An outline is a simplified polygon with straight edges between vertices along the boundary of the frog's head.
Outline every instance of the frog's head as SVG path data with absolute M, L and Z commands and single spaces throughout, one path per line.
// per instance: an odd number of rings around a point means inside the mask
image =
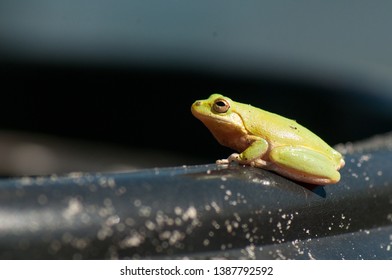
M 193 115 L 205 124 L 207 127 L 218 140 L 222 144 L 229 146 L 229 145 L 223 143 L 229 138 L 236 138 L 246 134 L 246 130 L 242 119 L 236 110 L 236 103 L 229 98 L 214 92 L 208 99 L 195 101 L 192 105 L 191 110 Z
M 209 127 L 206 122 L 210 123 L 215 126 L 220 124 L 222 125 L 229 124 L 232 126 L 243 126 L 242 120 L 238 114 L 233 110 L 232 106 L 234 103 L 231 99 L 220 94 L 214 93 L 208 99 L 202 100 L 198 100 L 193 103 L 191 109 L 193 115 L 204 123 Z

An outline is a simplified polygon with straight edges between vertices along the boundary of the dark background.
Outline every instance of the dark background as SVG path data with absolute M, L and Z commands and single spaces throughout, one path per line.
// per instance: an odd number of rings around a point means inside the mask
M 315 132 L 331 144 L 359 140 L 392 130 L 391 35 L 388 28 L 392 20 L 386 11 L 392 7 L 390 2 L 384 0 L 382 5 L 370 5 L 353 1 L 353 6 L 334 1 L 319 4 L 299 3 L 273 3 L 217 1 L 196 1 L 185 3 L 171 1 L 146 3 L 142 1 L 113 1 L 109 2 L 83 1 L 36 1 L 22 4 L 11 1 L 0 1 L 0 90 L 1 94 L 0 129 L 8 136 L 15 133 L 15 141 L 3 141 L 4 150 L 15 151 L 24 143 L 33 143 L 42 147 L 49 147 L 52 157 L 60 161 L 65 159 L 64 150 L 75 159 L 53 169 L 27 170 L 15 171 L 5 168 L 4 174 L 37 173 L 105 169 L 92 163 L 112 156 L 111 165 L 120 159 L 122 167 L 152 167 L 213 162 L 217 159 L 227 157 L 231 151 L 220 146 L 201 123 L 190 114 L 190 106 L 196 99 L 204 99 L 214 92 L 222 93 L 237 101 L 250 104 L 294 119 Z M 1 166 L 8 166 L 13 154 L 2 159 Z M 84 162 L 87 153 L 92 159 L 79 166 L 75 162 Z M 74 150 L 75 143 L 82 143 L 79 150 Z M 38 164 L 39 160 L 35 158 L 30 165 Z

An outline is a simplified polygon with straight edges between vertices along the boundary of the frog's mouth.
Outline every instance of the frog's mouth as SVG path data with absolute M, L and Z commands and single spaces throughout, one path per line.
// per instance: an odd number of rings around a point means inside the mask
M 211 132 L 216 131 L 220 131 L 223 135 L 224 131 L 228 133 L 236 131 L 238 133 L 247 133 L 242 119 L 239 115 L 235 114 L 231 114 L 229 118 L 226 114 L 226 116 L 220 116 L 216 114 L 210 115 L 203 114 L 198 112 L 194 109 L 193 115 L 206 125 Z

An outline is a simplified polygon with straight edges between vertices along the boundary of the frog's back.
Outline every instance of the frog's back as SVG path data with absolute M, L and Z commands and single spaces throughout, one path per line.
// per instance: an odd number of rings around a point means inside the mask
M 296 146 L 305 146 L 309 148 L 323 153 L 330 156 L 334 157 L 334 151 L 328 144 L 315 134 L 295 121 L 273 113 L 245 104 L 237 103 L 237 105 L 241 110 L 242 119 L 251 120 L 250 122 L 244 121 L 245 128 L 250 132 L 250 134 L 262 137 L 268 141 L 273 146 L 293 145 Z

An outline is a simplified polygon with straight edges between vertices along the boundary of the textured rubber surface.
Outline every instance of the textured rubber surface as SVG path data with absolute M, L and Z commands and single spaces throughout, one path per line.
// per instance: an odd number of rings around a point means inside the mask
M 313 187 L 296 183 L 274 173 L 255 168 L 239 166 L 219 167 L 214 164 L 209 165 L 145 170 L 126 173 L 94 174 L 75 173 L 65 176 L 7 179 L 0 180 L 0 259 L 80 259 L 139 258 L 204 258 L 313 259 L 392 259 L 392 195 L 391 150 L 381 150 L 375 152 L 346 155 L 346 166 L 341 170 L 342 178 L 339 184 Z

